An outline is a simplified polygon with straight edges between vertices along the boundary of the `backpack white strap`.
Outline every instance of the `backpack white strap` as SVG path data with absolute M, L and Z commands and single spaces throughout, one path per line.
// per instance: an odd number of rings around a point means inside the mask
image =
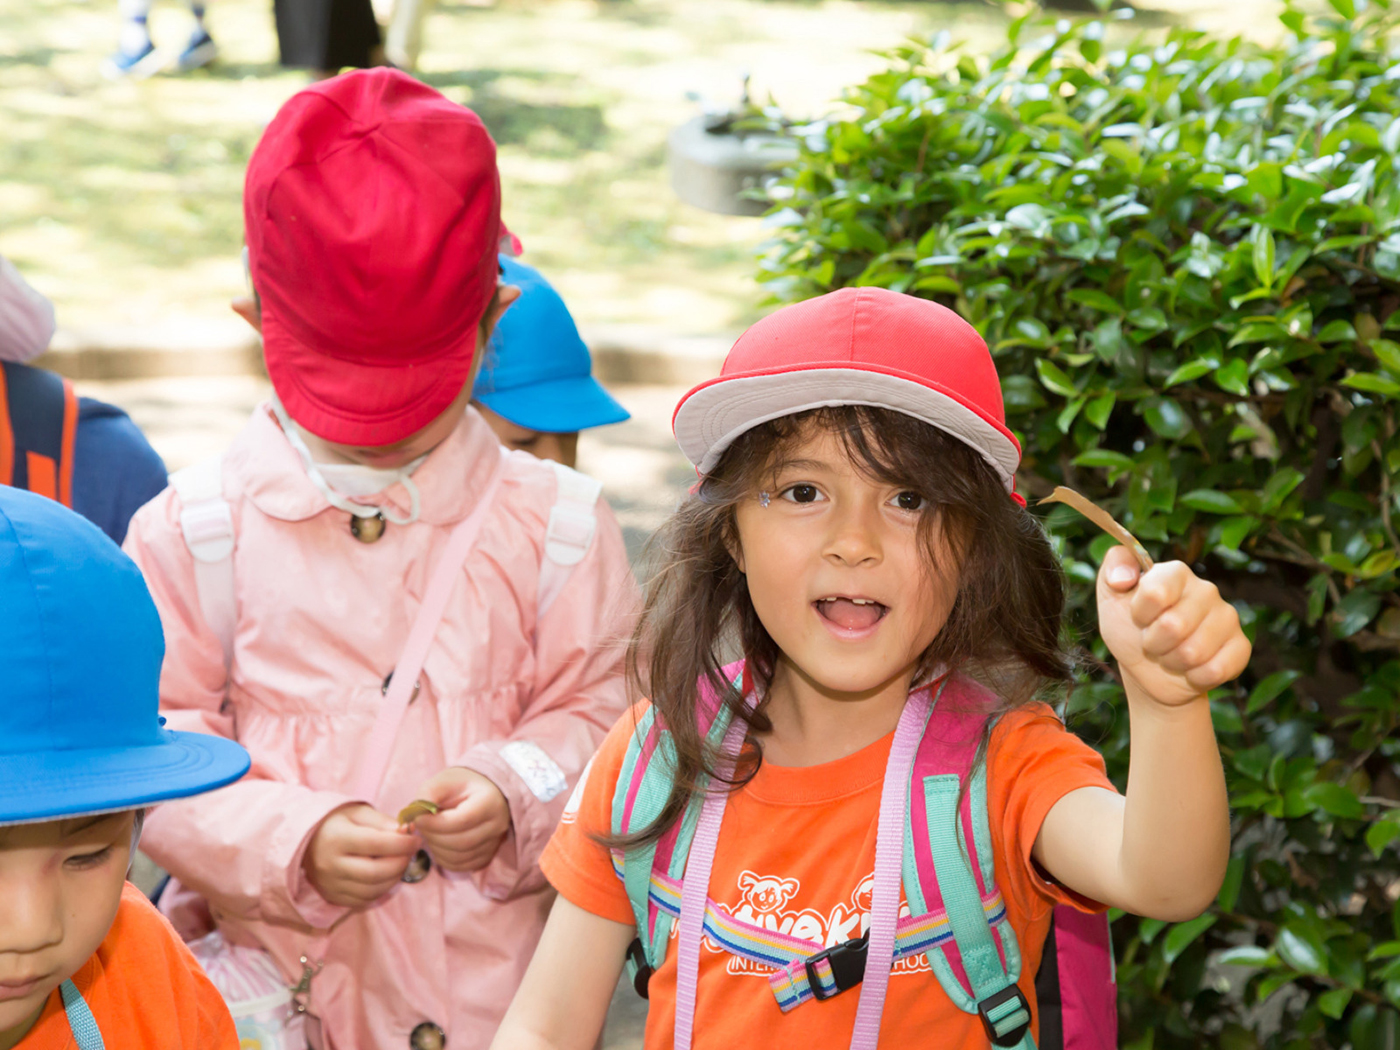
M 220 641 L 226 669 L 230 666 L 236 622 L 236 604 L 232 557 L 235 539 L 231 508 L 222 493 L 222 457 L 215 456 L 171 474 L 170 482 L 181 502 L 180 525 L 186 545 L 194 559 L 195 581 L 200 609 L 206 624 Z
M 537 596 L 537 618 L 543 617 L 566 584 L 575 566 L 584 558 L 591 546 L 597 527 L 596 505 L 603 489 L 600 482 L 561 464 L 551 462 L 557 481 L 556 498 L 549 517 L 545 540 L 545 556 L 541 564 Z

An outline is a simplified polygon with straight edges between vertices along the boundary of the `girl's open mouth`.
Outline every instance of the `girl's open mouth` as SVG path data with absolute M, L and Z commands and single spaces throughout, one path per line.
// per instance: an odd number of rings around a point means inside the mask
M 835 626 L 847 631 L 859 632 L 873 627 L 888 613 L 888 607 L 872 599 L 836 596 L 819 599 L 813 603 L 819 615 Z

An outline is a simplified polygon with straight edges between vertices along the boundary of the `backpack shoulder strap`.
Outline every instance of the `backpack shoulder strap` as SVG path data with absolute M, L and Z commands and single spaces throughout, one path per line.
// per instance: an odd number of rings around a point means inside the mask
M 47 370 L 5 361 L 0 369 L 0 483 L 22 488 L 72 508 L 72 476 L 78 414 L 77 394 L 68 380 Z
M 702 809 L 693 799 L 680 821 L 656 842 L 624 851 L 613 850 L 614 868 L 623 881 L 636 922 L 637 940 L 629 954 L 625 967 L 639 993 L 645 995 L 646 977 L 663 962 L 674 920 L 670 912 L 659 909 L 654 898 L 653 873 L 660 872 L 676 880 L 681 880 Z M 615 790 L 611 814 L 613 835 L 621 836 L 644 829 L 656 820 L 670 795 L 675 766 L 675 751 L 668 732 L 658 723 L 655 708 L 649 706 L 631 737 Z M 728 727 L 732 714 L 700 683 L 702 724 L 708 721 L 707 740 L 717 747 Z M 742 661 L 724 668 L 722 674 L 737 682 L 742 674 Z
M 220 641 L 226 671 L 231 664 L 237 613 L 233 558 L 235 543 L 231 506 L 223 496 L 222 457 L 214 456 L 171 474 L 170 482 L 181 502 L 180 523 L 184 540 L 194 560 L 195 581 L 200 609 L 206 624 Z
M 602 490 L 601 482 L 559 463 L 551 462 L 556 478 L 556 499 L 549 516 L 537 593 L 537 617 L 543 617 L 566 584 L 574 568 L 583 558 L 591 547 L 597 526 L 596 505 Z
M 994 1046 L 1032 1048 L 1030 1006 L 1016 984 L 1022 967 L 1017 942 L 996 884 L 987 806 L 985 763 L 978 760 L 983 735 L 989 724 L 992 695 L 967 679 L 954 677 L 943 685 L 915 762 L 907 813 L 903 861 L 905 893 L 915 914 L 944 910 L 954 937 L 926 953 L 930 967 L 953 1003 L 965 1012 L 979 1014 Z

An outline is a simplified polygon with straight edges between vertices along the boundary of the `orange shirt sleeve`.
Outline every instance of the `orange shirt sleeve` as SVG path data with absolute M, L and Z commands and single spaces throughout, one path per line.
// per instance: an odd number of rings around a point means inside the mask
M 613 727 L 588 765 L 565 809 L 561 822 L 546 847 L 539 864 L 547 879 L 563 897 L 592 914 L 627 925 L 634 925 L 635 919 L 622 882 L 615 874 L 609 851 L 593 837 L 611 833 L 612 802 L 629 741 L 646 706 L 636 705 L 626 711 Z
M 996 872 L 999 885 L 1031 914 L 1044 914 L 1057 904 L 1068 903 L 1086 911 L 1102 911 L 1103 905 L 1083 897 L 1054 882 L 1033 862 L 1031 853 L 1044 820 L 1057 801 L 1070 792 L 1087 786 L 1117 791 L 1107 777 L 1102 756 L 1067 729 L 1052 708 L 1042 702 L 1015 708 L 998 720 L 988 744 L 988 801 L 994 844 L 1006 870 Z

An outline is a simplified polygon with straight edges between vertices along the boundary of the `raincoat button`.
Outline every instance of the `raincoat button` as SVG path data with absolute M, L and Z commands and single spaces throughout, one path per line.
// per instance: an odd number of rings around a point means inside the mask
M 412 1050 L 444 1050 L 447 1041 L 443 1029 L 433 1022 L 425 1021 L 416 1026 L 410 1034 L 409 1045 Z
M 372 517 L 362 517 L 351 514 L 349 526 L 352 534 L 360 542 L 368 544 L 376 542 L 382 537 L 386 528 L 386 520 L 382 513 L 377 513 Z
M 426 850 L 420 849 L 414 856 L 401 877 L 401 881 L 407 883 L 418 883 L 427 877 L 432 865 L 430 856 Z

